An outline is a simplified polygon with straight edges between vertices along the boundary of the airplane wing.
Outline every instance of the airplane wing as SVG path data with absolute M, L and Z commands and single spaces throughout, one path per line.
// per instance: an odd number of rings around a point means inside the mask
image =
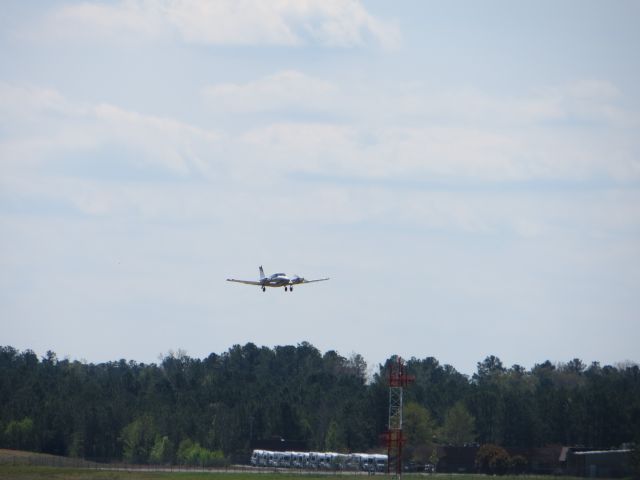
M 227 279 L 227 281 L 232 282 L 242 283 L 245 284 L 261 286 L 261 282 L 257 281 L 242 280 L 234 279 Z
M 320 279 L 308 280 L 304 279 L 302 283 L 311 283 L 315 282 L 326 281 L 330 279 L 331 278 L 322 278 Z

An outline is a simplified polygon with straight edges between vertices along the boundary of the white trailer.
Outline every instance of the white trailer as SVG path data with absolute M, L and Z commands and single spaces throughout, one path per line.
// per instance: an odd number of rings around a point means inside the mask
M 388 459 L 387 455 L 379 454 L 354 453 L 349 455 L 332 452 L 276 452 L 265 450 L 253 450 L 250 461 L 251 465 L 256 466 L 279 468 L 290 468 L 322 470 L 346 470 L 376 472 L 381 472 L 386 471 Z

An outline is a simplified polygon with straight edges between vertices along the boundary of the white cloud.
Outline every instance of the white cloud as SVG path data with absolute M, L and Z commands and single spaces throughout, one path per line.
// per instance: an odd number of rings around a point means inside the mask
M 241 113 L 295 111 L 332 113 L 343 121 L 330 123 L 325 121 L 282 122 L 277 115 L 261 122 L 266 124 L 241 133 L 236 142 L 248 145 L 258 151 L 261 162 L 268 161 L 273 169 L 366 178 L 427 180 L 454 179 L 469 181 L 581 181 L 599 178 L 608 181 L 637 181 L 640 177 L 637 160 L 640 147 L 636 138 L 637 119 L 617 104 L 621 93 L 610 82 L 586 80 L 559 86 L 543 88 L 518 96 L 497 95 L 469 89 L 438 91 L 415 85 L 399 92 L 381 91 L 374 86 L 337 84 L 296 71 L 285 71 L 243 84 L 218 84 L 207 87 L 204 92 L 214 111 Z
M 223 219 L 231 224 L 246 217 L 281 224 L 375 222 L 482 233 L 505 229 L 527 238 L 549 232 L 549 214 L 537 214 L 535 202 L 527 201 L 521 210 L 501 205 L 509 195 L 490 197 L 510 182 L 526 182 L 637 181 L 640 175 L 632 160 L 639 146 L 623 132 L 596 133 L 578 128 L 560 132 L 533 122 L 525 128 L 504 128 L 492 121 L 483 126 L 470 122 L 440 126 L 429 121 L 413 126 L 370 126 L 358 123 L 298 122 L 270 123 L 235 133 L 218 132 L 168 118 L 139 113 L 109 104 L 84 104 L 71 101 L 54 90 L 1 85 L 0 92 L 0 113 L 11 125 L 10 135 L 0 141 L 4 193 L 22 199 L 53 199 L 84 213 L 99 215 L 119 214 L 155 218 Z M 349 97 L 330 84 L 297 72 L 284 72 L 243 85 L 216 85 L 208 94 L 235 110 L 292 108 L 312 90 L 332 105 L 336 96 Z M 99 172 L 113 160 L 118 168 L 151 173 L 149 182 L 125 177 L 106 182 Z M 621 210 L 616 226 L 637 225 L 636 210 Z M 159 169 L 169 178 L 190 180 L 186 182 L 153 182 L 153 173 Z M 64 163 L 70 157 L 93 165 L 76 172 L 77 165 Z M 447 185 L 459 188 L 462 193 L 447 193 Z M 606 214 L 599 214 L 597 224 L 605 225 Z M 604 212 L 619 200 L 617 196 L 604 207 Z M 487 194 L 473 192 L 480 185 Z
M 185 41 L 192 43 L 219 45 L 229 44 L 236 45 L 299 45 L 300 40 L 286 18 L 287 8 L 277 8 L 277 3 L 248 1 L 244 0 L 236 1 L 208 2 L 201 1 L 180 0 L 166 3 L 166 20 L 176 28 Z
M 108 132 L 108 137 L 103 141 L 113 141 L 121 143 L 145 153 L 144 160 L 159 163 L 164 167 L 176 173 L 184 175 L 191 173 L 212 173 L 209 163 L 205 156 L 207 148 L 216 143 L 220 138 L 219 134 L 170 119 L 131 112 L 115 106 L 106 104 L 96 105 L 93 111 L 96 119 L 104 124 Z
M 206 86 L 203 91 L 213 110 L 244 113 L 287 110 L 316 111 L 328 112 L 364 125 L 408 125 L 413 126 L 431 125 L 500 130 L 536 126 L 555 128 L 559 123 L 570 126 L 582 123 L 594 123 L 603 128 L 638 128 L 640 120 L 623 107 L 621 92 L 611 82 L 586 79 L 555 86 L 542 87 L 517 95 L 491 93 L 475 88 L 435 89 L 428 85 L 416 82 L 397 86 L 392 90 L 373 82 L 329 80 L 294 70 L 285 70 L 245 83 L 220 83 Z
M 55 90 L 0 84 L 0 114 L 7 122 L 6 129 L 13 134 L 0 141 L 0 156 L 3 160 L 5 174 L 35 165 L 57 162 L 59 155 L 93 151 L 113 146 L 125 146 L 135 158 L 134 163 L 159 167 L 179 175 L 198 174 L 212 174 L 211 159 L 207 154 L 220 139 L 221 134 L 182 123 L 172 119 L 137 113 L 108 104 L 85 104 L 72 102 Z
M 211 85 L 203 90 L 204 95 L 211 103 L 213 109 L 224 109 L 225 111 L 250 112 L 291 109 L 295 110 L 308 109 L 327 109 L 333 106 L 337 88 L 329 82 L 292 70 L 279 72 L 246 84 L 237 84 L 231 83 Z
M 3 82 L 0 83 L 0 120 L 8 124 L 13 123 L 18 119 L 24 118 L 25 115 L 31 115 L 35 113 L 51 112 L 56 113 L 65 113 L 72 110 L 72 106 L 64 97 L 61 93 L 53 89 L 28 86 L 18 86 Z
M 293 46 L 310 44 L 332 47 L 349 47 L 366 45 L 372 40 L 386 48 L 398 45 L 400 36 L 396 27 L 371 15 L 358 0 L 219 0 L 214 2 L 202 0 L 167 0 L 157 1 L 135 0 L 122 0 L 115 4 L 80 3 L 59 9 L 48 20 L 49 33 L 65 37 L 78 35 L 118 41 L 122 35 L 153 39 L 176 35 L 184 42 L 196 44 L 217 45 Z
M 242 141 L 251 144 L 259 154 L 260 162 L 268 161 L 272 168 L 282 171 L 299 171 L 316 174 L 388 181 L 436 182 L 441 181 L 483 182 L 542 181 L 568 182 L 595 179 L 621 181 L 637 181 L 639 177 L 635 167 L 633 152 L 639 148 L 632 142 L 619 137 L 617 150 L 611 150 L 611 142 L 618 138 L 616 134 L 595 135 L 590 132 L 570 131 L 557 132 L 539 128 L 504 130 L 491 128 L 447 126 L 395 127 L 371 129 L 329 124 L 305 124 L 283 123 L 257 128 L 245 134 Z
M 513 95 L 491 94 L 476 88 L 460 88 L 434 91 L 427 85 L 408 85 L 404 92 L 386 99 L 385 110 L 416 118 L 443 122 L 472 123 L 495 126 L 539 124 L 545 122 L 568 121 L 594 121 L 624 125 L 633 121 L 618 104 L 621 94 L 613 84 L 606 81 L 585 79 L 561 85 L 542 87 L 517 96 Z

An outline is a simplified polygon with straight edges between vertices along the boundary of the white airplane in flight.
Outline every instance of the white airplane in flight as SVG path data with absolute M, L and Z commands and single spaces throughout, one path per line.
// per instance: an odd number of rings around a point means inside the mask
M 311 280 L 307 280 L 297 275 L 288 276 L 286 273 L 275 273 L 269 276 L 265 276 L 264 271 L 262 266 L 259 267 L 260 277 L 259 281 L 231 279 L 227 279 L 227 281 L 247 284 L 252 285 L 260 286 L 263 292 L 266 291 L 266 287 L 284 287 L 285 291 L 293 291 L 293 286 L 299 284 L 310 283 L 329 280 L 329 278 L 324 278 Z

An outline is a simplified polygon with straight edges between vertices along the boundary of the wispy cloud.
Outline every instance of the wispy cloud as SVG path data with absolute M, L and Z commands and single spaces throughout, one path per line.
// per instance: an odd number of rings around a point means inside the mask
M 628 145 L 615 152 L 609 152 L 607 144 L 612 138 L 592 138 L 585 132 L 557 135 L 538 130 L 513 132 L 502 132 L 489 129 L 458 127 L 394 127 L 370 131 L 348 126 L 339 126 L 328 124 L 275 124 L 249 131 L 242 140 L 254 146 L 262 162 L 269 161 L 273 168 L 334 176 L 343 176 L 396 181 L 400 179 L 429 182 L 437 181 L 516 182 L 536 180 L 559 181 L 579 181 L 601 176 L 618 181 L 637 181 L 640 174 L 635 166 L 633 154 L 634 146 Z
M 469 107 L 484 123 L 462 114 L 443 126 L 426 116 L 408 127 L 399 120 L 383 126 L 361 121 L 360 98 L 356 90 L 344 90 L 329 82 L 294 71 L 285 71 L 243 84 L 218 84 L 205 88 L 205 94 L 217 108 L 249 115 L 257 111 L 275 111 L 288 108 L 333 108 L 351 112 L 350 123 L 271 121 L 236 132 L 206 129 L 170 118 L 145 114 L 114 105 L 74 102 L 55 90 L 4 84 L 0 86 L 0 111 L 4 119 L 13 119 L 0 146 L 6 191 L 34 196 L 36 187 L 47 196 L 61 198 L 85 212 L 127 211 L 126 202 L 132 202 L 131 210 L 147 214 L 157 211 L 172 211 L 168 197 L 190 198 L 188 210 L 195 215 L 226 215 L 218 206 L 220 198 L 244 210 L 248 216 L 271 218 L 284 215 L 267 211 L 258 214 L 246 193 L 248 189 L 283 209 L 285 218 L 309 218 L 353 222 L 374 218 L 412 218 L 421 225 L 447 225 L 464 230 L 489 230 L 501 222 L 492 220 L 489 208 L 480 214 L 458 204 L 449 196 L 434 202 L 415 199 L 415 186 L 428 192 L 431 185 L 468 185 L 485 185 L 485 191 L 500 190 L 501 186 L 529 182 L 592 182 L 595 178 L 610 184 L 637 182 L 640 178 L 637 160 L 638 144 L 629 127 L 608 115 L 617 94 L 612 88 L 580 89 L 575 96 L 572 88 L 550 88 L 558 105 L 571 105 L 576 95 L 589 112 L 606 125 L 595 132 L 587 125 L 558 129 L 548 118 L 519 107 L 537 101 L 535 96 L 506 99 L 486 95 Z M 216 187 L 210 192 L 197 190 L 187 193 L 179 187 L 158 186 L 164 193 L 155 195 L 153 187 L 145 195 L 125 184 L 103 185 L 85 173 L 92 171 L 103 172 L 111 166 L 125 171 L 118 178 L 126 180 L 128 172 L 144 171 L 146 176 L 160 169 L 171 179 L 201 179 Z M 513 217 L 513 229 L 524 236 L 544 232 L 544 221 Z M 291 180 L 297 174 L 322 180 L 305 186 L 303 199 L 290 200 L 301 187 Z M 404 106 L 400 103 L 396 111 L 386 112 L 394 119 L 401 119 Z M 552 116 L 571 114 L 573 107 L 559 107 Z M 408 191 L 399 195 L 397 185 L 412 185 Z M 380 103 L 393 104 L 393 95 L 380 98 Z M 404 215 L 393 215 L 387 206 L 392 205 Z M 77 167 L 90 160 L 93 169 Z M 354 195 L 349 186 L 360 185 Z M 265 182 L 276 189 L 265 188 Z M 81 158 L 69 163 L 68 158 Z
M 213 108 L 244 113 L 279 110 L 330 109 L 334 107 L 337 88 L 331 83 L 315 77 L 309 76 L 298 71 L 290 70 L 276 73 L 260 79 L 243 84 L 229 83 L 211 85 L 204 88 L 203 93 Z
M 166 38 L 173 36 L 187 43 L 211 45 L 260 46 L 291 46 L 314 45 L 329 47 L 354 47 L 374 43 L 387 48 L 395 47 L 399 43 L 400 33 L 394 25 L 370 14 L 359 0 L 277 0 L 273 1 L 249 0 L 219 0 L 214 2 L 203 0 L 166 0 L 155 2 L 140 0 L 122 0 L 115 4 L 100 4 L 85 2 L 66 6 L 55 11 L 47 20 L 44 34 L 64 37 L 75 36 L 92 37 L 117 41 L 122 35 L 150 39 Z
M 414 126 L 428 124 L 468 126 L 481 126 L 485 128 L 498 128 L 557 124 L 595 123 L 608 127 L 632 128 L 640 125 L 640 120 L 624 108 L 623 95 L 615 85 L 608 81 L 589 79 L 578 80 L 564 84 L 545 86 L 517 94 L 499 94 L 468 87 L 444 89 L 435 89 L 427 84 L 415 82 L 399 86 L 393 90 L 388 90 L 375 83 L 356 84 L 325 79 L 296 70 L 283 70 L 248 82 L 211 84 L 203 88 L 203 94 L 215 110 L 246 113 L 292 109 L 327 111 L 350 119 L 354 122 L 370 124 L 380 118 L 383 123 L 394 125 L 408 123 Z
M 249 115 L 258 112 L 274 113 L 260 118 L 262 125 L 240 133 L 236 141 L 247 144 L 260 152 L 260 161 L 269 161 L 272 167 L 333 176 L 344 175 L 351 177 L 426 180 L 450 179 L 500 182 L 540 180 L 561 181 L 582 181 L 600 177 L 616 181 L 637 181 L 640 177 L 637 158 L 640 146 L 634 133 L 640 123 L 633 114 L 622 107 L 622 93 L 608 81 L 582 80 L 562 85 L 544 87 L 518 95 L 499 95 L 471 89 L 434 90 L 422 85 L 414 85 L 399 91 L 375 90 L 375 86 L 339 84 L 296 71 L 284 71 L 242 84 L 218 84 L 207 86 L 203 93 L 210 103 L 212 110 Z M 279 111 L 331 112 L 341 121 L 280 121 Z
M 4 162 L 6 175 L 13 168 L 22 169 L 30 165 L 57 162 L 61 153 L 71 154 L 81 152 L 94 151 L 111 146 L 125 146 L 131 151 L 133 162 L 166 169 L 178 175 L 203 174 L 210 171 L 202 154 L 220 139 L 221 133 L 206 130 L 168 118 L 142 114 L 108 104 L 88 104 L 69 100 L 56 90 L 29 86 L 18 86 L 0 83 L 0 112 L 5 119 L 11 119 L 6 128 L 12 134 L 0 141 L 0 154 Z

